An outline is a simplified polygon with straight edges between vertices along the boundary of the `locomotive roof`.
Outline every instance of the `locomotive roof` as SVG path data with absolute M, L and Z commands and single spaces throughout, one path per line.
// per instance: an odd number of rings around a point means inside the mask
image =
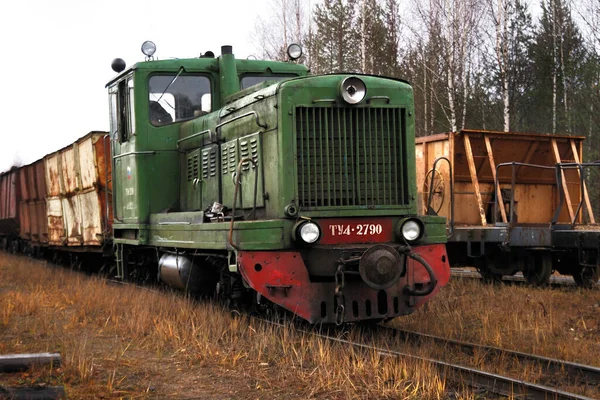
M 157 60 L 145 61 L 136 63 L 111 79 L 106 85 L 106 88 L 119 80 L 124 76 L 135 70 L 171 70 L 175 71 L 183 67 L 185 71 L 201 72 L 203 71 L 210 72 L 219 70 L 218 58 L 192 58 L 190 59 L 179 59 Z M 236 59 L 236 66 L 238 73 L 242 74 L 247 73 L 260 73 L 264 72 L 285 74 L 285 73 L 305 75 L 308 71 L 307 67 L 301 64 L 275 61 Z

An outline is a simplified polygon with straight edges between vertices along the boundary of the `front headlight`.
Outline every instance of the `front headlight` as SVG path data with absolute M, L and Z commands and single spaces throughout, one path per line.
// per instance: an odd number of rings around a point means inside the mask
M 318 240 L 320 235 L 320 230 L 317 224 L 310 222 L 304 222 L 299 228 L 299 235 L 302 241 L 308 244 L 312 244 Z
M 422 230 L 421 224 L 417 220 L 409 219 L 402 224 L 401 229 L 401 233 L 403 238 L 408 241 L 412 241 L 416 240 L 421 236 Z
M 344 79 L 341 83 L 340 88 L 340 92 L 343 100 L 350 104 L 357 104 L 364 100 L 367 91 L 365 83 L 360 79 L 356 77 L 349 77 Z

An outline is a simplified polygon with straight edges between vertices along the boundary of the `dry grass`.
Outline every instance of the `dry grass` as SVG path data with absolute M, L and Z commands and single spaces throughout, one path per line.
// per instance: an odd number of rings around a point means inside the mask
M 600 289 L 585 290 L 573 287 L 557 288 L 534 288 L 527 286 L 485 285 L 478 281 L 466 279 L 455 279 L 436 299 L 410 316 L 396 320 L 391 324 L 396 327 L 419 331 L 449 338 L 496 346 L 600 367 Z M 463 362 L 488 371 L 505 374 L 521 379 L 542 384 L 549 384 L 537 367 L 508 360 L 495 360 L 490 363 L 483 354 L 471 361 L 453 354 L 445 354 L 454 362 Z M 568 376 L 557 376 L 552 379 L 552 386 L 593 398 L 600 398 L 600 388 L 568 382 Z M 434 354 L 439 355 L 444 351 L 434 350 Z
M 92 278 L 24 258 L 0 254 L 0 354 L 32 352 L 57 351 L 63 355 L 63 367 L 56 369 L 42 369 L 20 374 L 0 375 L 0 385 L 30 384 L 65 385 L 69 398 L 210 398 L 219 399 L 242 398 L 321 398 L 336 399 L 359 398 L 404 398 L 437 399 L 447 397 L 447 385 L 429 365 L 402 361 L 374 353 L 366 353 L 299 333 L 292 328 L 281 329 L 270 327 L 244 317 L 232 318 L 229 312 L 210 304 L 198 304 L 178 294 L 161 293 L 127 286 L 114 286 L 96 278 Z
M 477 281 L 465 279 L 455 279 L 436 299 L 408 317 L 394 320 L 394 326 L 433 334 L 446 337 L 512 349 L 591 365 L 600 366 L 600 289 L 585 290 L 574 288 L 561 288 L 547 289 L 524 286 L 484 285 Z

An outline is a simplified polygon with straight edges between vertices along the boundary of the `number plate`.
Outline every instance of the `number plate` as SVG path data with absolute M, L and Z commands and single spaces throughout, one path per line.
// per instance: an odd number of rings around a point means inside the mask
M 394 232 L 392 219 L 386 218 L 363 218 L 357 219 L 345 218 L 343 219 L 324 219 L 316 221 L 321 228 L 322 236 L 318 243 L 323 244 L 359 243 L 394 242 Z

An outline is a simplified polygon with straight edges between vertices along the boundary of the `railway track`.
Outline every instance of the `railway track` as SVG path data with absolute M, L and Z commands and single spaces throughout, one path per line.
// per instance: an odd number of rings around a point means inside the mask
M 390 337 L 400 337 L 405 343 L 410 342 L 421 346 L 432 343 L 442 348 L 459 352 L 470 357 L 483 354 L 490 360 L 511 358 L 523 364 L 536 365 L 549 382 L 556 381 L 559 385 L 565 382 L 563 378 L 556 380 L 555 375 L 567 376 L 577 384 L 600 388 L 600 368 L 488 346 L 458 341 L 415 332 L 399 330 L 382 326 L 378 326 L 365 330 L 360 342 L 344 338 L 347 332 L 340 333 L 336 328 L 330 331 L 326 329 L 317 330 L 300 327 L 295 329 L 303 333 L 366 351 L 375 351 L 383 357 L 395 357 L 429 363 L 437 368 L 445 379 L 466 386 L 487 397 L 492 395 L 531 400 L 546 399 L 567 400 L 590 400 L 595 398 L 563 390 L 555 385 L 545 385 L 479 369 L 464 365 L 435 358 L 416 355 L 392 347 L 372 344 L 376 335 L 386 334 Z M 281 327 L 285 326 L 281 323 L 260 319 L 264 322 Z M 378 337 L 379 343 L 382 337 Z

